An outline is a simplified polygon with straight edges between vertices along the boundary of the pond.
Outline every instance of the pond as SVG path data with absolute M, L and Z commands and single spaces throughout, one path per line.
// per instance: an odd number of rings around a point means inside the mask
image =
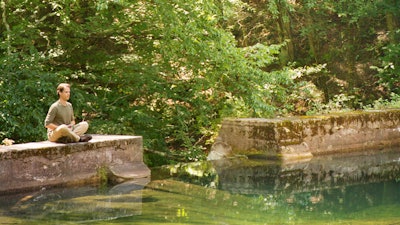
M 115 186 L 105 187 L 85 186 L 62 188 L 48 188 L 33 192 L 0 196 L 0 224 L 123 224 L 278 224 L 400 224 L 400 150 L 396 149 L 391 151 L 381 151 L 377 154 L 370 153 L 346 155 L 335 155 L 315 157 L 307 161 L 294 162 L 265 159 L 261 156 L 241 157 L 212 161 L 182 164 L 152 169 L 152 178 L 126 182 Z

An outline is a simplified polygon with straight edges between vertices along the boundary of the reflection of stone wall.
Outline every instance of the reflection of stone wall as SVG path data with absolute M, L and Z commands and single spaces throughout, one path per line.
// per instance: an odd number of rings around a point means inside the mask
M 82 223 L 89 224 L 96 223 L 105 224 L 97 221 L 107 220 L 131 216 L 142 215 L 142 189 L 149 181 L 148 177 L 123 183 L 115 186 L 110 189 L 106 189 L 99 191 L 98 187 L 90 186 L 83 186 L 71 188 L 58 188 L 44 189 L 34 192 L 25 192 L 21 194 L 11 195 L 5 195 L 0 198 L 0 212 L 9 212 L 15 215 L 24 215 L 24 218 L 34 218 L 34 221 L 45 221 L 52 224 L 78 224 Z M 21 221 L 17 224 L 26 224 Z M 30 223 L 37 224 L 37 223 L 30 221 Z
M 400 110 L 386 110 L 384 111 L 369 111 L 332 114 L 324 116 L 310 116 L 294 117 L 271 119 L 256 119 L 252 118 L 244 119 L 227 119 L 223 121 L 222 127 L 219 133 L 219 138 L 232 147 L 233 153 L 242 154 L 247 154 L 260 153 L 275 156 L 277 155 L 289 158 L 293 157 L 298 158 L 325 154 L 387 148 L 400 145 Z
M 60 144 L 49 142 L 48 141 L 22 144 L 0 147 L 0 194 L 3 192 L 12 192 L 29 189 L 37 189 L 43 186 L 49 186 L 87 182 L 97 182 L 99 169 L 105 171 L 110 170 L 116 175 L 126 178 L 132 178 L 149 177 L 150 171 L 143 162 L 142 137 L 138 136 L 98 135 L 94 135 L 92 141 L 85 143 Z
M 281 164 L 278 162 L 256 161 L 241 159 L 229 159 L 214 161 L 212 163 L 218 175 L 219 188 L 242 194 L 263 194 L 272 193 L 279 191 L 294 193 L 329 189 L 360 184 L 386 181 L 400 179 L 400 152 L 393 151 L 379 154 L 371 155 L 334 156 L 326 156 L 314 157 L 310 161 L 306 162 L 287 164 Z

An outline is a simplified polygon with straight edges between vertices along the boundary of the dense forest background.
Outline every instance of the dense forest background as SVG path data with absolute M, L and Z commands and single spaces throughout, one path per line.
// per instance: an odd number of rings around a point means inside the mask
M 57 99 L 56 87 L 61 81 L 72 84 L 72 101 L 77 119 L 90 121 L 90 133 L 143 135 L 146 151 L 168 156 L 156 158 L 152 153 L 147 155 L 149 164 L 164 163 L 169 160 L 201 160 L 213 141 L 221 121 L 224 117 L 270 117 L 327 113 L 339 110 L 394 107 L 400 107 L 400 1 L 396 0 L 134 0 L 1 0 L 0 31 L 0 140 L 10 138 L 17 143 L 46 140 L 44 118 L 51 103 Z

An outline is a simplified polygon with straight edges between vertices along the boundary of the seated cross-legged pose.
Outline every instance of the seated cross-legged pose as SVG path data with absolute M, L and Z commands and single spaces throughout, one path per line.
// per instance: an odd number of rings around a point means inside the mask
M 75 121 L 72 104 L 68 101 L 70 97 L 70 85 L 65 83 L 60 83 L 57 88 L 57 92 L 59 99 L 50 106 L 49 110 L 45 119 L 45 127 L 49 130 L 47 131 L 49 141 L 56 142 L 64 143 L 83 142 L 87 142 L 91 140 L 92 136 L 85 134 L 89 126 L 87 122 L 83 121 L 77 124 L 76 125 Z

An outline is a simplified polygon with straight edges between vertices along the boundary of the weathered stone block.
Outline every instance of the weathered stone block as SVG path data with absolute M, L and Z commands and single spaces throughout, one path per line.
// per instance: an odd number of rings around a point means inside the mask
M 400 110 L 393 109 L 389 110 L 361 111 L 315 116 L 306 116 L 270 119 L 251 118 L 233 119 L 225 119 L 219 132 L 219 140 L 227 144 L 231 147 L 234 154 L 264 154 L 268 156 L 281 156 L 285 158 L 294 158 L 311 157 L 314 155 L 319 155 L 335 153 L 348 152 L 387 148 L 400 146 Z
M 138 136 L 108 135 L 93 135 L 93 139 L 89 142 L 83 143 L 62 144 L 54 143 L 48 141 L 19 144 L 8 146 L 0 146 L 0 193 L 17 191 L 31 189 L 36 189 L 45 186 L 56 186 L 78 183 L 97 182 L 99 170 L 110 171 L 116 176 L 122 179 L 133 179 L 146 177 L 150 177 L 150 171 L 143 161 L 142 137 Z

